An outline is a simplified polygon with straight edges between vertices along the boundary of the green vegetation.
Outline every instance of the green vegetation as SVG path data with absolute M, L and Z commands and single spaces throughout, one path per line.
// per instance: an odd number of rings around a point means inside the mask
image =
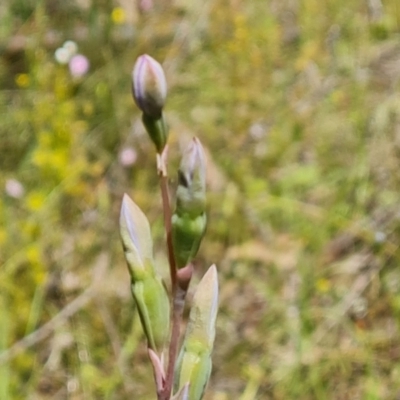
M 220 285 L 220 303 L 213 357 L 213 371 L 205 400 L 302 399 L 396 399 L 400 394 L 400 96 L 400 7 L 397 0 L 380 2 L 349 0 L 288 2 L 276 0 L 184 2 L 140 1 L 142 9 L 128 1 L 78 1 L 73 2 L 4 0 L 0 8 L 0 399 L 154 399 L 154 382 L 141 327 L 130 293 L 129 277 L 119 237 L 118 218 L 124 192 L 132 196 L 150 221 L 157 262 L 168 270 L 154 147 L 144 132 L 140 113 L 131 98 L 131 71 L 136 58 L 145 52 L 163 63 L 169 87 L 165 116 L 170 128 L 170 152 L 171 172 L 179 164 L 179 149 L 193 136 L 199 137 L 207 154 L 208 228 L 197 257 L 195 286 L 210 264 L 216 263 Z M 76 41 L 79 52 L 91 63 L 88 72 L 63 63 L 63 42 Z M 177 187 L 176 178 L 171 178 L 171 188 Z

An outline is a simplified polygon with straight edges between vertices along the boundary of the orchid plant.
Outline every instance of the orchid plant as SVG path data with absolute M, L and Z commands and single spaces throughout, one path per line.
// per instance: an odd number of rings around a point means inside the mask
M 193 259 L 196 255 L 205 232 L 206 224 L 206 192 L 205 171 L 206 167 L 204 151 L 198 138 L 194 138 L 183 153 L 178 172 L 178 183 L 175 208 L 172 212 L 168 187 L 167 159 L 168 143 L 168 131 L 163 112 L 167 94 L 167 84 L 162 66 L 150 56 L 142 55 L 137 60 L 132 73 L 132 91 L 135 102 L 142 112 L 142 121 L 156 149 L 156 162 L 161 191 L 171 284 L 168 291 L 162 281 L 153 257 L 153 246 L 149 222 L 144 214 L 131 198 L 125 194 L 122 202 L 120 218 L 120 233 L 131 280 L 131 288 L 147 343 L 149 359 L 152 365 L 158 400 L 202 400 L 212 369 L 211 356 L 215 334 L 215 327 L 218 305 L 218 279 L 215 265 L 211 266 L 201 280 L 194 293 L 185 334 L 181 339 L 181 329 L 186 296 L 194 270 Z

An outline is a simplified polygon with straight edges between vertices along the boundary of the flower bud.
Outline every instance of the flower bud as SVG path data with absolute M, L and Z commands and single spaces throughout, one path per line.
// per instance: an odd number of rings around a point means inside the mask
M 201 400 L 210 376 L 212 367 L 211 357 L 215 334 L 215 326 L 218 307 L 218 279 L 216 267 L 212 265 L 202 279 L 197 288 L 194 296 L 189 318 L 187 329 L 181 351 L 177 361 L 175 373 L 175 391 L 181 389 L 184 385 L 189 384 L 189 393 L 188 400 Z
M 161 65 L 154 59 L 146 54 L 139 57 L 136 62 L 132 73 L 133 87 L 133 96 L 136 103 L 143 113 L 154 118 L 160 118 L 162 113 L 162 109 L 165 103 L 167 92 L 167 85 L 165 76 Z
M 168 295 L 160 277 L 158 276 L 154 266 L 152 241 L 150 227 L 147 218 L 137 205 L 126 194 L 124 196 L 121 209 L 120 222 L 120 232 L 128 267 L 131 277 L 131 291 L 137 307 L 143 329 L 148 342 L 148 347 L 155 351 L 161 351 L 168 337 L 170 318 L 170 306 Z
M 185 340 L 189 339 L 196 342 L 201 343 L 210 353 L 212 350 L 215 337 L 215 327 L 218 308 L 218 276 L 215 264 L 213 264 L 207 271 L 198 285 L 192 301 L 192 305 L 190 313 L 186 336 Z
M 206 164 L 204 151 L 200 141 L 195 136 L 185 151 L 184 151 L 178 172 L 177 206 L 177 213 L 187 213 L 191 215 L 197 215 L 200 213 L 205 211 L 206 195 Z
M 172 218 L 172 237 L 175 257 L 178 268 L 184 268 L 196 255 L 205 232 L 207 219 L 205 211 L 206 203 L 205 176 L 205 158 L 203 149 L 198 139 L 194 138 L 184 153 L 181 162 L 178 173 L 178 185 L 176 197 L 176 208 Z
M 126 258 L 128 265 L 129 271 L 133 279 L 140 279 L 143 275 L 146 267 L 152 263 L 153 259 L 153 253 L 152 255 L 153 246 L 149 222 L 144 214 L 141 210 L 132 200 L 127 194 L 125 194 L 122 203 L 120 217 L 120 232 Z

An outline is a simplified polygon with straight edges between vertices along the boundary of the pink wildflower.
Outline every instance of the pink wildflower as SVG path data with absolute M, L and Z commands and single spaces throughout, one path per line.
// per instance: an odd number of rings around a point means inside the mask
M 88 72 L 90 65 L 89 61 L 86 56 L 85 56 L 81 54 L 77 54 L 73 56 L 69 62 L 69 69 L 72 76 L 78 78 L 82 77 Z

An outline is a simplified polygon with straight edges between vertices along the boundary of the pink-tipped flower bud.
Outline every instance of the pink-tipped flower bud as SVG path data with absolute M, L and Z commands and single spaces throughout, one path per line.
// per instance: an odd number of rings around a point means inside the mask
M 167 85 L 165 75 L 161 65 L 154 59 L 146 54 L 139 57 L 136 62 L 132 73 L 133 87 L 133 96 L 137 105 L 145 115 L 155 118 L 160 118 L 165 103 L 167 92 Z

